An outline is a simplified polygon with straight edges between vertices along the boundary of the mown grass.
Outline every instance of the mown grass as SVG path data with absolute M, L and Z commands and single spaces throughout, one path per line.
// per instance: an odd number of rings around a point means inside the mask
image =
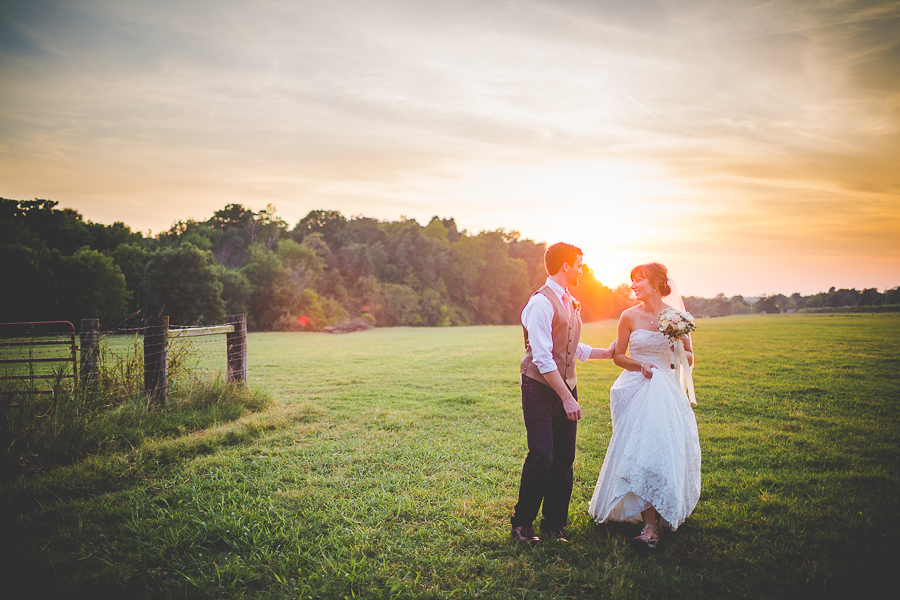
M 517 376 L 522 331 L 516 327 L 377 330 L 338 336 L 323 334 L 254 334 L 249 339 L 251 379 L 274 393 L 280 405 L 232 423 L 144 443 L 129 451 L 112 451 L 3 487 L 0 569 L 6 588 L 22 596 L 53 595 L 60 597 L 334 598 L 467 597 L 504 598 L 658 597 L 835 598 L 874 593 L 887 583 L 897 559 L 895 514 L 900 494 L 898 435 L 900 316 L 844 316 L 732 317 L 698 322 L 697 412 L 703 452 L 703 492 L 695 513 L 650 556 L 636 554 L 628 544 L 636 526 L 594 524 L 585 512 L 609 438 L 608 390 L 619 370 L 607 361 L 581 366 L 579 391 L 586 414 L 580 426 L 569 544 L 549 543 L 535 549 L 515 544 L 507 531 L 525 448 Z M 613 321 L 587 325 L 584 341 L 606 346 L 614 335 Z

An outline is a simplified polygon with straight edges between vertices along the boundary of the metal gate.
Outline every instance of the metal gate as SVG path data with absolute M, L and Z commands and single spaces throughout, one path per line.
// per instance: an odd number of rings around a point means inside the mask
M 77 356 L 76 335 L 73 323 L 66 321 L 48 321 L 42 322 L 0 323 L 0 394 L 35 394 L 52 393 L 53 389 L 46 386 L 61 379 L 72 379 L 73 387 L 77 382 Z

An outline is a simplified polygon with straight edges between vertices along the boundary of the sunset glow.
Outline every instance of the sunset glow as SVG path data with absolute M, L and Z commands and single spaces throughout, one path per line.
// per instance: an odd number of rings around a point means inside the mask
M 698 1 L 672 2 L 447 1 L 219 2 L 40 1 L 0 3 L 0 197 L 54 199 L 98 222 L 123 221 L 136 229 L 158 232 L 185 218 L 205 219 L 230 202 L 260 209 L 271 203 L 291 225 L 315 208 L 382 219 L 452 217 L 468 231 L 505 228 L 541 242 L 569 241 L 585 249 L 585 262 L 611 288 L 627 280 L 629 268 L 648 259 L 666 263 L 686 295 L 813 293 L 833 287 L 882 288 L 900 286 L 900 4 L 896 2 Z

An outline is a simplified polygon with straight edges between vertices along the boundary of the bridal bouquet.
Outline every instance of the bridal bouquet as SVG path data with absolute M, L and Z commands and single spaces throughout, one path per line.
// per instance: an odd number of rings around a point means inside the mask
M 680 311 L 673 307 L 668 307 L 659 312 L 657 324 L 658 330 L 668 338 L 670 347 L 674 347 L 677 341 L 685 337 L 691 332 L 695 330 L 694 318 L 688 312 Z M 673 370 L 675 367 L 673 359 L 669 364 Z

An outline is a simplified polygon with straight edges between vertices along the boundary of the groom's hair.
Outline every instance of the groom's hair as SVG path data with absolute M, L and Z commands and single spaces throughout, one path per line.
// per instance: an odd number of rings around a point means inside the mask
M 552 276 L 559 272 L 563 264 L 567 262 L 574 267 L 577 257 L 583 255 L 582 250 L 570 244 L 564 243 L 557 243 L 547 248 L 544 255 L 544 263 L 548 275 Z

